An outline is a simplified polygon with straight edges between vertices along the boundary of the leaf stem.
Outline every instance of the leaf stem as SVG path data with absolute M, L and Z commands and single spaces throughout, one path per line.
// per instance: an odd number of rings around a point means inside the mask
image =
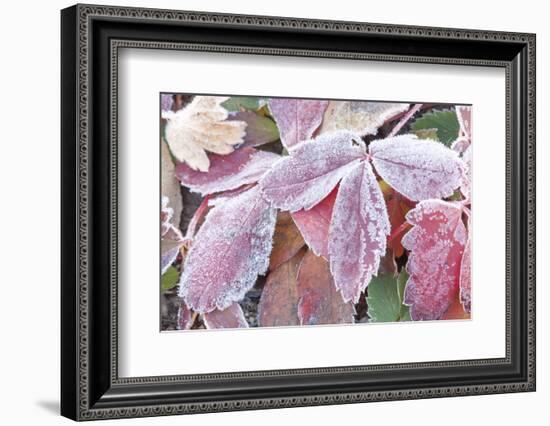
M 415 104 L 401 119 L 392 130 L 387 137 L 392 137 L 396 135 L 402 128 L 412 117 L 417 112 L 421 109 L 423 104 Z

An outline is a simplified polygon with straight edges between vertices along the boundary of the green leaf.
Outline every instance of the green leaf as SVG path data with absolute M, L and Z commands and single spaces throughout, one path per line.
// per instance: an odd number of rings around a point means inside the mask
M 437 136 L 438 140 L 447 146 L 450 146 L 453 141 L 457 139 L 459 132 L 459 124 L 455 111 L 444 110 L 442 111 L 437 111 L 429 112 L 423 115 L 411 124 L 411 130 L 414 132 L 421 130 L 433 129 L 437 129 Z
M 411 321 L 410 313 L 409 307 L 403 304 L 404 293 L 406 284 L 409 277 L 408 273 L 406 272 L 405 268 L 403 268 L 397 278 L 397 290 L 399 299 L 401 304 L 399 316 L 401 321 Z
M 258 97 L 244 97 L 236 96 L 230 98 L 221 104 L 224 108 L 230 112 L 246 110 L 257 110 L 262 107 L 265 103 L 265 99 Z
M 175 287 L 178 282 L 179 276 L 179 274 L 177 270 L 174 266 L 170 266 L 162 276 L 161 279 L 161 289 L 163 292 L 171 289 Z
M 368 286 L 368 295 L 367 300 L 368 308 L 368 312 L 371 322 L 394 322 L 399 320 L 400 316 L 401 301 L 399 297 L 398 288 L 396 284 L 396 278 L 390 275 L 373 277 Z
M 414 134 L 420 139 L 429 139 L 437 141 L 439 141 L 438 134 L 437 135 L 438 130 L 435 128 L 431 128 L 433 129 L 420 129 L 413 131 L 413 135 Z

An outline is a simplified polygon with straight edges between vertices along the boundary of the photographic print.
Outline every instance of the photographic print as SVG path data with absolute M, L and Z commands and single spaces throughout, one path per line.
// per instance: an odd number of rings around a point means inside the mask
M 160 204 L 160 280 L 161 330 L 181 330 L 359 324 L 471 319 L 471 271 L 472 105 L 418 103 L 161 93 L 160 100 L 161 199 Z

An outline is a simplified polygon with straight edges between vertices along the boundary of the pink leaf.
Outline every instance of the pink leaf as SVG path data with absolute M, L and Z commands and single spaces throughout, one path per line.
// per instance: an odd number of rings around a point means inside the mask
M 176 168 L 176 175 L 183 185 L 187 187 L 192 191 L 201 193 L 203 195 L 235 189 L 243 185 L 257 182 L 262 176 L 276 161 L 280 159 L 280 155 L 264 151 L 259 151 L 252 148 L 245 147 L 237 150 L 228 155 L 218 155 L 214 154 L 210 155 L 210 168 L 208 172 L 195 171 L 184 163 L 180 163 Z
M 178 330 L 186 330 L 190 329 L 193 324 L 193 316 L 190 310 L 184 302 L 182 302 L 178 310 L 178 315 L 177 320 L 178 326 Z
M 460 129 L 458 138 L 452 143 L 451 148 L 459 153 L 463 153 L 471 145 L 472 139 L 472 108 L 469 106 L 456 106 L 456 113 L 459 124 Z
M 406 216 L 408 222 L 414 226 L 402 239 L 403 246 L 410 251 L 407 267 L 409 275 L 405 290 L 404 303 L 410 306 L 411 319 L 416 320 L 431 320 L 440 319 L 450 306 L 457 296 L 462 258 L 467 237 L 466 229 L 462 221 L 462 208 L 460 204 L 437 200 L 427 200 L 421 202 L 412 210 Z
M 285 157 L 274 165 L 270 171 L 264 175 L 260 181 L 260 185 L 265 196 L 273 203 L 275 207 L 293 212 L 302 209 L 309 210 L 327 196 L 338 183 L 365 155 L 365 147 L 360 137 L 351 132 L 341 131 L 318 136 L 313 143 L 303 143 L 290 151 L 290 155 Z
M 370 282 L 372 275 L 376 275 L 379 267 L 380 257 L 385 255 L 387 236 L 390 232 L 390 225 L 382 192 L 369 162 L 365 162 L 355 166 L 341 182 L 334 207 L 330 229 L 328 247 L 330 263 L 330 268 L 334 277 L 336 288 L 341 291 L 344 301 L 358 301 L 361 293 Z
M 204 322 L 207 329 L 216 329 L 239 328 L 247 328 L 249 327 L 241 307 L 238 303 L 234 303 L 224 310 L 215 310 L 204 314 L 203 317 Z
M 460 184 L 464 166 L 456 152 L 435 141 L 418 139 L 410 134 L 374 141 L 370 144 L 369 149 L 376 170 L 383 179 L 396 190 L 411 200 L 418 201 L 433 198 L 444 198 L 450 196 Z
M 471 244 L 472 246 L 471 237 L 471 221 L 469 224 L 470 228 L 470 232 L 463 256 L 462 258 L 460 276 L 460 300 L 463 306 L 465 311 L 469 313 L 471 312 Z
M 276 221 L 276 211 L 261 195 L 259 187 L 255 186 L 249 190 L 229 199 L 213 208 L 208 214 L 197 234 L 185 261 L 183 272 L 180 279 L 180 295 L 191 309 L 200 313 L 210 312 L 215 309 L 222 310 L 241 300 L 245 294 L 254 284 L 259 274 L 265 273 L 269 264 L 269 256 L 272 246 L 272 238 Z
M 337 187 L 331 193 L 315 206 L 309 210 L 299 210 L 291 214 L 294 221 L 301 233 L 306 243 L 313 252 L 318 256 L 322 256 L 328 260 L 328 240 L 330 223 L 335 200 L 336 201 Z
M 471 145 L 463 152 L 462 159 L 464 163 L 464 173 L 462 177 L 461 184 L 461 191 L 465 198 L 469 200 L 471 197 L 471 192 L 472 170 L 472 147 Z
M 303 141 L 310 139 L 314 132 L 322 122 L 323 116 L 329 101 L 300 99 L 279 99 L 275 98 L 269 100 L 269 108 L 278 126 L 282 144 L 288 149 Z
M 346 303 L 335 287 L 328 263 L 324 258 L 316 256 L 312 251 L 308 251 L 304 256 L 298 270 L 297 285 L 297 291 L 299 300 L 298 305 L 298 315 L 301 325 L 335 324 L 344 323 L 353 323 L 355 311 L 352 303 Z

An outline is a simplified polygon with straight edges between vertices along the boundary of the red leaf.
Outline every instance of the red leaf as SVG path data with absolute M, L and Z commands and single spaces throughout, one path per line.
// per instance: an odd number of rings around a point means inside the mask
M 293 257 L 279 266 L 269 274 L 263 289 L 258 307 L 258 319 L 259 325 L 263 327 L 270 326 L 284 326 L 299 325 L 299 321 L 297 311 L 298 300 L 297 285 L 297 275 L 299 265 L 303 256 L 304 251 L 301 251 Z
M 204 195 L 235 189 L 243 185 L 257 182 L 272 165 L 281 158 L 279 155 L 246 147 L 237 150 L 227 155 L 218 155 L 214 154 L 210 155 L 210 167 L 208 172 L 203 172 L 194 170 L 184 163 L 180 163 L 176 168 L 176 176 L 180 180 L 182 185 L 188 187 L 191 191 L 198 192 Z
M 298 314 L 300 321 L 300 325 L 308 325 L 329 324 L 354 323 L 354 307 L 352 303 L 346 303 L 342 298 L 341 294 L 337 292 L 333 280 L 328 263 L 324 258 L 316 256 L 312 251 L 308 251 L 303 258 L 298 270 L 297 287 L 299 300 L 298 307 Z
M 277 267 L 291 258 L 303 247 L 305 243 L 303 238 L 291 217 L 290 213 L 286 212 L 278 212 L 277 221 L 273 238 L 273 247 L 271 252 L 269 269 L 272 270 L 276 269 Z
M 234 303 L 224 310 L 215 310 L 204 314 L 203 317 L 204 322 L 207 329 L 216 329 L 239 328 L 247 328 L 249 327 L 241 307 L 238 303 Z
M 318 100 L 273 98 L 269 102 L 269 108 L 278 126 L 282 144 L 288 149 L 303 141 L 310 139 L 314 132 L 322 122 L 323 116 L 329 101 Z
M 452 195 L 455 189 L 460 185 L 464 167 L 456 152 L 435 141 L 418 139 L 412 135 L 402 135 L 396 137 L 373 141 L 369 146 L 369 151 L 377 172 L 390 186 L 411 200 L 416 201 L 434 198 L 444 198 Z
M 382 193 L 369 162 L 364 162 L 355 166 L 341 182 L 333 211 L 329 237 L 329 248 L 330 268 L 334 277 L 336 288 L 341 291 L 344 300 L 357 302 L 361 293 L 369 283 L 372 276 L 377 274 L 380 258 L 386 252 L 386 239 L 391 230 Z
M 309 210 L 299 210 L 291 214 L 293 219 L 301 233 L 306 243 L 313 252 L 318 256 L 322 256 L 328 260 L 328 246 L 329 230 L 332 213 L 338 190 L 336 186 L 331 193 L 315 206 Z
M 460 300 L 463 306 L 465 311 L 469 313 L 471 312 L 471 244 L 472 246 L 471 238 L 471 234 L 470 232 L 468 239 L 464 252 L 462 259 L 461 265 L 460 278 Z M 471 227 L 470 230 L 471 233 Z
M 360 137 L 350 132 L 342 131 L 322 135 L 316 138 L 313 143 L 303 143 L 290 151 L 290 155 L 285 157 L 274 165 L 270 171 L 260 180 L 260 185 L 265 196 L 278 208 L 292 212 L 302 209 L 309 210 L 327 196 L 338 183 L 365 155 L 365 147 Z
M 457 296 L 462 258 L 467 237 L 466 229 L 462 221 L 462 208 L 459 204 L 436 200 L 427 200 L 420 203 L 407 214 L 407 221 L 415 226 L 403 237 L 402 242 L 405 248 L 410 251 L 407 267 L 409 277 L 405 290 L 404 303 L 410 306 L 411 319 L 416 320 L 431 320 L 440 319 L 450 306 Z
M 265 273 L 269 264 L 269 256 L 272 246 L 272 238 L 276 221 L 276 212 L 261 195 L 259 188 L 255 186 L 249 190 L 229 199 L 210 210 L 193 243 L 185 260 L 184 269 L 180 279 L 180 295 L 191 309 L 200 313 L 210 312 L 215 309 L 222 310 L 241 300 L 245 294 L 254 284 L 259 274 Z

